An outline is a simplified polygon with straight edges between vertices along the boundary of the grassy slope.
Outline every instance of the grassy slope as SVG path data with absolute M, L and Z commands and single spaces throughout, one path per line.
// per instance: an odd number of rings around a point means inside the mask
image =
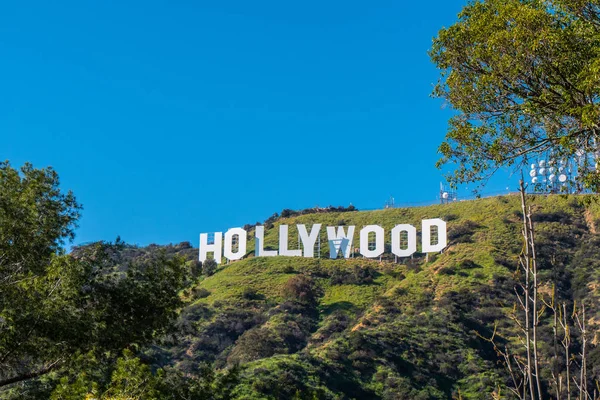
M 265 295 L 270 300 L 279 301 L 281 288 L 288 278 L 298 272 L 309 272 L 319 265 L 326 269 L 334 266 L 349 269 L 355 264 L 370 265 L 381 269 L 392 261 L 380 263 L 376 260 L 367 260 L 358 255 L 348 260 L 328 260 L 328 250 L 324 226 L 336 226 L 340 223 L 356 226 L 355 243 L 357 247 L 358 232 L 364 226 L 371 224 L 381 225 L 386 231 L 386 243 L 390 243 L 389 232 L 396 224 L 409 223 L 417 227 L 419 233 L 421 219 L 439 217 L 448 220 L 448 231 L 468 220 L 478 224 L 472 243 L 451 244 L 448 248 L 432 262 L 427 263 L 420 273 L 407 273 L 403 284 L 410 286 L 418 283 L 425 275 L 440 285 L 438 290 L 449 290 L 476 282 L 489 280 L 495 274 L 506 274 L 507 269 L 494 263 L 494 253 L 515 257 L 514 249 L 520 245 L 519 224 L 520 201 L 517 196 L 512 195 L 458 203 L 414 208 L 391 209 L 361 212 L 314 214 L 279 220 L 272 229 L 266 231 L 265 246 L 276 249 L 278 245 L 278 225 L 286 224 L 290 225 L 290 238 L 294 238 L 297 234 L 295 224 L 323 224 L 321 237 L 322 259 L 308 259 L 293 257 L 253 257 L 254 239 L 249 240 L 248 247 L 249 257 L 243 260 L 223 265 L 215 275 L 199 281 L 199 286 L 211 290 L 211 295 L 199 301 L 211 303 L 217 300 L 231 300 L 241 296 L 243 288 L 250 287 Z M 600 204 L 590 201 L 592 196 L 558 196 L 542 197 L 533 197 L 531 205 L 543 213 L 550 213 L 560 211 L 569 213 L 580 219 L 586 213 L 578 208 L 573 208 L 573 204 L 579 204 L 590 213 L 593 221 L 600 219 Z M 389 286 L 399 282 L 390 279 L 380 278 L 376 289 L 369 290 L 362 287 L 326 287 L 325 304 L 348 300 L 361 305 L 370 304 L 373 294 L 380 294 Z M 439 282 L 434 273 L 445 267 L 460 265 L 463 260 L 470 260 L 483 267 L 475 273 L 467 270 L 467 276 L 452 277 L 447 275 Z M 389 265 L 401 272 L 406 272 L 406 260 L 399 260 L 399 264 Z
M 190 293 L 186 295 L 191 305 L 203 307 L 208 318 L 194 325 L 198 332 L 210 335 L 217 319 L 226 312 L 244 310 L 263 317 L 232 335 L 231 344 L 215 351 L 222 365 L 236 344 L 237 337 L 249 329 L 260 327 L 271 329 L 281 323 L 281 315 L 272 312 L 282 301 L 282 287 L 290 277 L 299 273 L 312 274 L 324 291 L 318 309 L 315 325 L 311 327 L 307 346 L 295 354 L 276 355 L 245 364 L 244 382 L 237 390 L 241 398 L 269 398 L 266 394 L 270 389 L 257 383 L 280 379 L 267 372 L 295 368 L 308 387 L 317 388 L 320 397 L 353 397 L 343 388 L 336 387 L 335 379 L 325 378 L 324 371 L 346 375 L 345 379 L 366 391 L 356 397 L 394 398 L 394 393 L 385 395 L 390 386 L 410 386 L 415 398 L 442 398 L 459 390 L 464 398 L 478 398 L 481 387 L 489 389 L 501 379 L 501 372 L 490 371 L 481 345 L 470 345 L 474 332 L 464 332 L 466 322 L 453 320 L 456 309 L 446 305 L 453 294 L 476 293 L 484 299 L 475 299 L 480 309 L 492 307 L 485 301 L 488 294 L 493 297 L 499 281 L 511 278 L 521 244 L 519 233 L 520 203 L 518 197 L 512 195 L 450 204 L 415 208 L 305 215 L 281 220 L 265 233 L 266 246 L 277 248 L 278 224 L 290 224 L 290 238 L 296 238 L 295 224 L 323 224 L 321 239 L 322 258 L 308 259 L 293 257 L 253 258 L 253 239 L 248 244 L 249 258 L 220 267 L 214 276 L 199 279 L 198 286 L 211 292 L 207 297 L 199 298 Z M 355 246 L 361 226 L 377 224 L 385 228 L 387 244 L 390 230 L 395 224 L 410 223 L 420 229 L 420 220 L 437 217 L 447 220 L 452 242 L 443 253 L 431 257 L 427 263 L 422 256 L 396 263 L 389 257 L 382 262 L 360 258 L 329 260 L 324 226 L 356 225 Z M 529 202 L 539 214 L 550 215 L 562 213 L 564 222 L 546 221 L 537 225 L 542 239 L 547 232 L 571 235 L 573 225 L 580 228 L 580 236 L 593 237 L 596 221 L 600 220 L 600 206 L 592 196 L 537 196 Z M 453 346 L 460 350 L 459 367 L 449 366 L 449 372 L 440 372 L 443 378 L 435 377 L 436 384 L 424 384 L 428 372 L 436 362 L 422 349 L 425 355 L 415 356 L 419 346 L 438 346 L 446 351 Z M 355 265 L 370 265 L 379 272 L 373 283 L 360 285 L 332 285 L 328 276 L 336 267 L 351 271 Z M 379 349 L 369 357 L 377 360 L 363 370 L 357 348 L 348 345 L 359 338 Z M 201 354 L 205 342 L 198 343 L 191 333 L 186 342 L 186 352 L 173 353 L 179 361 Z M 335 334 L 323 333 L 340 312 L 349 316 L 351 324 Z M 242 294 L 249 289 L 260 295 L 258 300 L 246 301 Z M 343 370 L 345 360 L 335 361 L 340 352 L 351 362 L 349 369 Z M 489 320 L 474 315 L 473 321 L 477 320 L 489 328 Z M 498 309 L 504 310 L 511 304 L 499 302 Z M 391 348 L 389 358 L 379 353 Z M 393 347 L 404 340 L 407 348 Z M 369 341 L 376 336 L 384 345 Z M 441 325 L 450 332 L 439 332 Z M 295 241 L 290 239 L 290 247 L 294 248 Z M 285 396 L 270 393 L 277 399 Z M 423 321 L 422 331 L 417 326 Z M 507 298 L 507 292 L 498 297 Z M 391 361 L 395 356 L 402 360 Z

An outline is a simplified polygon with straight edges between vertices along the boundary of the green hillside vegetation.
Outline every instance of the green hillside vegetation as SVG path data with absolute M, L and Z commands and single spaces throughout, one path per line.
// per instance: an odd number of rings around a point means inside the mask
M 278 399 L 511 399 L 513 383 L 501 353 L 509 351 L 514 361 L 526 357 L 515 289 L 523 279 L 517 264 L 524 246 L 520 197 L 512 195 L 424 207 L 367 211 L 329 208 L 285 212 L 266 221 L 266 245 L 276 248 L 280 224 L 290 225 L 290 243 L 295 243 L 296 224 L 322 224 L 320 257 L 255 257 L 251 239 L 244 259 L 226 264 L 198 263 L 198 251 L 188 243 L 145 247 L 101 242 L 78 246 L 66 255 L 60 246 L 73 234 L 80 208 L 72 194 L 60 192 L 58 178 L 53 169 L 37 170 L 27 164 L 18 171 L 6 163 L 0 164 L 0 392 L 1 399 Z M 576 395 L 578 385 L 587 384 L 591 399 L 600 377 L 600 354 L 597 335 L 600 322 L 600 205 L 599 196 L 528 196 L 535 224 L 539 275 L 540 323 L 537 328 L 541 389 L 545 399 L 555 392 L 553 375 L 567 381 L 565 364 L 572 377 L 580 377 L 561 390 Z M 449 245 L 439 254 L 415 253 L 413 257 L 396 260 L 389 250 L 389 231 L 397 224 L 409 223 L 419 228 L 421 219 L 440 217 L 447 221 Z M 329 259 L 325 226 L 356 225 L 355 242 L 362 226 L 378 223 L 387 230 L 386 252 L 380 261 L 355 256 L 348 259 Z M 565 304 L 561 319 L 569 328 L 568 358 L 562 348 L 565 329 L 556 326 L 552 307 L 543 310 L 541 299 L 550 305 Z M 584 320 L 587 328 L 585 335 L 578 325 Z
M 522 248 L 520 202 L 517 195 L 415 208 L 303 215 L 278 220 L 265 232 L 266 244 L 276 249 L 279 224 L 290 224 L 290 238 L 295 238 L 295 224 L 320 223 L 324 226 L 355 225 L 357 230 L 367 224 L 380 224 L 388 231 L 398 223 L 410 223 L 418 227 L 422 219 L 440 217 L 448 222 L 449 246 L 440 254 L 394 261 L 389 252 L 382 261 L 357 258 L 330 260 L 325 235 L 321 235 L 321 258 L 277 257 L 253 257 L 252 243 L 247 258 L 220 266 L 213 276 L 199 276 L 195 285 L 181 293 L 187 303 L 178 320 L 179 332 L 147 353 L 149 357 L 161 360 L 161 367 L 173 367 L 191 373 L 199 364 L 208 363 L 220 370 L 241 364 L 240 380 L 233 392 L 235 398 L 372 398 L 399 399 L 460 398 L 467 399 L 490 398 L 493 391 L 507 397 L 507 374 L 491 344 L 482 338 L 492 337 L 494 323 L 498 325 L 499 340 L 512 342 L 519 349 L 516 326 L 506 317 L 515 303 L 514 282 L 518 256 Z M 598 271 L 593 268 L 600 261 L 596 228 L 600 221 L 600 207 L 595 196 L 553 196 L 532 196 L 546 293 L 550 293 L 551 278 L 556 280 L 560 297 L 571 303 L 575 299 L 587 301 L 589 325 L 595 330 L 598 325 Z M 285 287 L 297 276 L 308 277 L 317 292 L 314 302 L 300 302 Z M 543 359 L 550 363 L 551 330 L 547 325 L 541 330 Z M 549 265 L 550 256 L 560 253 L 560 262 Z M 597 353 L 595 347 L 590 358 L 595 373 Z

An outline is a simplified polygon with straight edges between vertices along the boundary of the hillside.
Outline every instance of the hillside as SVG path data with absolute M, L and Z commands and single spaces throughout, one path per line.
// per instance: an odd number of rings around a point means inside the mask
M 265 235 L 266 245 L 276 248 L 278 224 L 290 224 L 290 238 L 296 237 L 295 224 L 356 225 L 380 224 L 387 232 L 398 223 L 410 223 L 418 227 L 421 219 L 440 217 L 448 222 L 449 245 L 442 253 L 428 256 L 417 253 L 414 258 L 395 261 L 389 254 L 381 261 L 358 258 L 330 260 L 325 235 L 321 235 L 321 258 L 310 259 L 290 257 L 253 257 L 253 241 L 248 244 L 249 253 L 245 259 L 220 266 L 213 276 L 199 276 L 194 288 L 182 293 L 188 305 L 181 311 L 176 332 L 147 352 L 147 356 L 163 367 L 173 367 L 192 373 L 204 362 L 221 369 L 241 364 L 240 377 L 234 391 L 236 398 L 399 399 L 461 398 L 466 399 L 490 398 L 493 390 L 507 396 L 508 375 L 491 343 L 483 339 L 491 337 L 497 324 L 496 341 L 522 351 L 515 325 L 508 317 L 516 300 L 514 293 L 518 256 L 522 248 L 520 202 L 518 196 L 504 196 L 457 203 L 416 208 L 310 214 L 280 219 L 269 225 Z M 553 283 L 557 288 L 557 298 L 572 306 L 574 300 L 586 302 L 589 336 L 594 346 L 600 318 L 599 270 L 595 268 L 600 262 L 600 236 L 595 232 L 600 223 L 600 205 L 596 196 L 530 196 L 530 204 L 533 208 L 542 281 L 540 291 L 549 300 Z M 314 286 L 316 301 L 294 301 L 286 290 L 292 277 L 308 276 Z M 552 314 L 546 311 L 540 327 L 542 365 L 552 362 Z M 588 370 L 595 374 L 600 365 L 599 352 L 593 345 L 589 350 Z M 188 245 L 170 246 L 169 252 L 194 256 Z

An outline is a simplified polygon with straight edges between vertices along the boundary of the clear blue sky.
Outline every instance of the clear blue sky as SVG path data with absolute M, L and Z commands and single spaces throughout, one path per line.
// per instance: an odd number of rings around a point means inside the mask
M 438 29 L 452 24 L 465 1 L 402 2 L 326 1 L 285 2 L 279 1 L 168 1 L 30 1 L 4 2 L 0 7 L 0 157 L 18 166 L 28 160 L 38 167 L 52 166 L 59 172 L 64 189 L 72 189 L 84 208 L 75 243 L 120 237 L 138 245 L 187 241 L 197 244 L 198 234 L 261 221 L 280 209 L 353 204 L 359 208 L 379 208 L 391 194 L 400 202 L 422 202 L 435 200 L 442 174 L 433 166 L 451 111 L 429 95 L 439 75 L 426 54 Z M 501 180 L 488 190 L 503 190 L 508 184 Z

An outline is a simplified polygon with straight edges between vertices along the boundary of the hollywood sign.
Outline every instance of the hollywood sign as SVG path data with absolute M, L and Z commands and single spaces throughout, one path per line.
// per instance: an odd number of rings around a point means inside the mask
M 288 242 L 288 225 L 279 225 L 279 250 L 264 250 L 264 226 L 255 226 L 255 256 L 271 257 L 276 256 L 301 256 L 313 259 L 315 246 L 321 230 L 321 224 L 311 225 L 310 232 L 304 224 L 296 224 L 297 229 L 302 249 L 289 249 Z M 199 260 L 203 263 L 208 257 L 211 252 L 216 262 L 220 264 L 222 256 L 231 261 L 242 259 L 246 255 L 247 243 L 247 231 L 241 228 L 233 228 L 224 233 L 220 232 L 214 232 L 214 241 L 209 242 L 207 233 L 200 233 Z M 440 219 L 422 219 L 421 252 L 425 253 L 440 252 L 447 246 L 446 222 Z M 335 259 L 341 253 L 344 258 L 350 258 L 355 231 L 355 226 L 327 226 L 326 229 L 330 258 Z M 379 225 L 369 225 L 362 228 L 359 233 L 359 253 L 366 258 L 378 258 L 385 252 L 385 230 Z M 399 257 L 409 257 L 417 251 L 417 232 L 415 227 L 409 224 L 398 224 L 391 231 L 391 253 Z M 432 243 L 432 230 L 437 230 L 437 239 Z M 372 233 L 375 240 L 369 240 Z

